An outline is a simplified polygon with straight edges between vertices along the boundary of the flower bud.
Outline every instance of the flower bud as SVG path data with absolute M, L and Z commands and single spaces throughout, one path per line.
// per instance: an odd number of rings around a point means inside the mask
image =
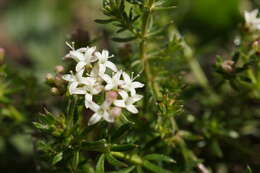
M 59 89 L 55 87 L 52 87 L 50 90 L 51 94 L 55 96 L 59 95 L 60 93 Z
M 227 72 L 234 72 L 234 66 L 235 62 L 231 60 L 226 60 L 222 63 L 221 67 L 222 65 L 223 70 L 225 70 Z
M 64 73 L 65 69 L 62 65 L 57 65 L 55 68 L 55 72 L 59 74 L 60 74 Z
M 45 77 L 45 79 L 48 84 L 52 84 L 54 81 L 54 77 L 51 73 L 47 73 Z
M 255 51 L 257 55 L 260 55 L 260 40 L 255 40 L 252 45 L 252 47 Z
M 109 91 L 107 92 L 106 93 L 106 100 L 111 103 L 115 100 L 117 99 L 118 95 L 119 94 L 115 91 Z
M 55 75 L 55 79 L 54 82 L 57 87 L 59 87 L 64 86 L 62 85 L 66 82 L 62 79 L 62 77 L 58 75 L 56 77 Z
M 3 48 L 0 48 L 0 65 L 3 64 L 4 61 L 5 51 Z
M 123 110 L 119 107 L 113 107 L 110 112 L 113 117 L 117 117 L 121 115 L 122 111 Z

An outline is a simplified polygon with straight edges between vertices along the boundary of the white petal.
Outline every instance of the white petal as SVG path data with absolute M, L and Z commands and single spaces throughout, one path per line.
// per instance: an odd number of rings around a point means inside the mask
M 122 90 L 122 91 L 119 92 L 119 94 L 123 99 L 124 100 L 125 100 L 129 97 L 127 92 Z
M 100 64 L 99 67 L 99 74 L 104 74 L 106 70 L 106 66 L 104 64 Z
M 84 55 L 81 53 L 77 51 L 70 51 L 70 54 L 73 59 L 77 61 L 85 60 L 84 59 Z
M 66 81 L 73 82 L 74 80 L 75 79 L 73 75 L 67 74 L 65 75 L 63 75 L 62 78 L 63 79 Z
M 91 125 L 97 124 L 96 123 L 101 120 L 102 117 L 98 114 L 96 113 L 92 115 L 88 122 L 89 127 Z
M 77 72 L 83 69 L 84 69 L 84 68 L 86 64 L 84 61 L 79 61 L 81 62 L 78 62 L 76 66 L 76 70 Z
M 256 18 L 258 13 L 258 9 L 256 9 L 250 12 L 252 17 Z
M 69 92 L 72 96 L 73 93 L 76 89 L 78 85 L 78 83 L 76 82 L 72 82 L 71 84 L 70 82 L 68 89 L 69 87 Z
M 132 103 L 134 103 L 142 99 L 144 97 L 141 95 L 135 94 L 137 95 L 132 96 L 130 99 Z
M 130 76 L 126 73 L 124 71 L 123 75 L 124 81 L 128 82 L 126 83 L 131 82 L 131 80 Z
M 85 104 L 86 108 L 90 108 L 92 111 L 97 112 L 100 108 L 100 106 L 96 104 L 96 103 L 91 101 L 85 100 Z
M 106 121 L 111 123 L 114 122 L 114 117 L 110 115 L 106 110 L 103 115 L 103 117 Z
M 106 89 L 107 91 L 113 89 L 114 87 L 115 86 L 111 84 L 107 84 L 105 87 L 105 91 Z
M 100 60 L 102 59 L 102 54 L 99 52 L 95 52 L 95 56 Z
M 90 94 L 86 93 L 85 96 L 85 101 L 89 101 L 88 102 L 92 101 L 93 96 Z
M 113 78 L 116 82 L 117 80 L 119 84 L 119 82 L 122 74 L 122 71 L 118 71 L 113 77 Z
M 117 69 L 116 65 L 109 61 L 106 61 L 105 64 L 106 66 L 115 72 L 117 71 Z
M 82 78 L 84 71 L 84 69 L 80 69 L 82 70 L 77 71 L 76 76 L 78 79 Z
M 107 50 L 103 50 L 102 53 L 102 55 L 105 61 L 106 60 L 109 58 L 109 52 Z
M 109 75 L 105 74 L 102 76 L 102 79 L 107 83 L 112 83 L 112 79 Z
M 138 112 L 137 108 L 133 105 L 127 105 L 126 109 L 130 112 L 134 114 L 137 114 Z
M 136 91 L 135 88 L 130 88 L 129 91 L 130 89 L 131 96 L 132 96 L 136 95 Z
M 116 100 L 112 103 L 115 103 L 113 104 L 119 107 L 124 107 L 122 108 L 126 107 L 125 102 L 124 100 Z
M 73 90 L 71 94 L 83 95 L 87 94 L 85 93 L 87 92 L 85 88 L 77 88 Z
M 134 88 L 141 88 L 145 85 L 139 82 L 133 82 L 132 84 Z
M 89 55 L 90 56 L 95 52 L 96 48 L 97 47 L 89 47 L 91 48 L 87 47 L 87 49 L 85 53 L 85 55 Z

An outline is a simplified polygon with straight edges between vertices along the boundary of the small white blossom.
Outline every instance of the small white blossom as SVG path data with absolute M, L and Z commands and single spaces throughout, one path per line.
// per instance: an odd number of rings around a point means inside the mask
M 120 80 L 122 73 L 122 71 L 120 71 L 116 72 L 111 78 L 110 76 L 106 74 L 102 76 L 102 77 L 106 83 L 105 90 L 117 89 L 119 86 L 120 85 L 122 84 L 122 80 Z
M 87 77 L 83 77 L 84 70 L 80 70 L 82 71 L 77 72 L 75 75 L 71 73 L 72 74 L 67 74 L 62 76 L 62 77 L 64 80 L 69 82 L 68 89 L 69 87 L 69 91 L 71 95 L 76 94 L 85 94 L 85 92 L 81 92 L 83 91 L 77 87 L 80 85 L 88 85 L 89 83 L 89 81 Z
M 97 104 L 93 102 L 89 104 L 89 107 L 94 113 L 91 117 L 88 123 L 88 125 L 92 125 L 96 123 L 102 119 L 105 119 L 106 121 L 111 123 L 114 122 L 114 118 L 113 116 L 109 114 L 110 104 L 109 105 L 106 101 L 100 106 Z
M 98 59 L 93 55 L 94 51 L 95 53 L 96 47 L 85 47 L 87 48 L 83 48 L 76 50 L 69 51 L 71 52 L 64 57 L 66 58 L 70 58 L 74 59 L 77 63 L 76 67 L 76 71 L 79 71 L 83 69 L 85 67 L 83 66 L 89 65 L 93 62 L 94 62 Z
M 99 66 L 99 71 L 101 74 L 105 73 L 107 67 L 116 72 L 117 71 L 117 67 L 112 62 L 108 60 L 110 58 L 114 56 L 109 56 L 109 52 L 107 50 L 103 50 L 100 54 L 100 52 L 96 52 L 95 55 L 97 57 Z
M 134 82 L 134 78 L 130 78 L 130 76 L 126 73 L 124 71 L 123 76 L 124 81 L 122 87 L 123 88 L 131 92 L 132 97 L 133 96 L 136 94 L 136 90 L 134 89 L 138 88 L 141 88 L 145 85 L 139 82 L 135 81 Z
M 136 94 L 130 97 L 129 97 L 128 93 L 124 91 L 120 91 L 119 93 L 122 98 L 121 100 L 116 100 L 115 99 L 114 104 L 119 107 L 125 108 L 130 112 L 134 114 L 137 114 L 138 112 L 137 108 L 134 105 L 134 103 L 142 99 L 144 97 L 141 95 Z
M 256 9 L 250 12 L 246 11 L 245 11 L 244 15 L 246 24 L 247 26 L 248 27 L 253 30 L 260 30 L 260 18 L 257 17 L 258 13 L 258 10 Z

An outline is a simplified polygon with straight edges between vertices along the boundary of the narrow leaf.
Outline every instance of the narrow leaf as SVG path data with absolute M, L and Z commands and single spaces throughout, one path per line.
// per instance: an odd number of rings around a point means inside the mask
M 246 173 L 253 173 L 252 168 L 251 170 L 250 166 L 247 166 L 247 168 Z
M 96 169 L 96 173 L 105 173 L 104 168 L 104 162 L 105 156 L 106 155 L 102 154 L 99 159 L 97 163 Z
M 143 166 L 147 169 L 154 173 L 168 173 L 170 172 L 166 170 L 148 161 L 144 161 Z
M 136 168 L 137 172 L 138 173 L 143 173 L 142 167 L 141 166 L 137 166 L 137 170 Z
M 148 154 L 150 155 L 146 155 L 144 158 L 148 160 L 162 161 L 176 163 L 173 159 L 167 156 L 160 154 Z
M 61 161 L 63 157 L 63 153 L 61 152 L 57 154 L 56 154 L 53 159 L 52 161 L 52 165 L 54 165 L 60 161 Z
M 109 163 L 114 166 L 125 167 L 127 167 L 127 163 L 126 165 L 125 163 L 118 160 L 112 155 L 109 153 L 107 155 L 106 153 L 106 158 Z
M 129 123 L 122 125 L 118 130 L 113 133 L 111 139 L 112 141 L 119 138 L 129 131 L 131 128 L 131 124 Z
M 129 173 L 136 168 L 134 167 L 136 166 L 131 166 L 131 167 L 124 169 L 123 169 L 119 171 L 116 172 L 118 173 Z
M 125 144 L 119 145 L 115 144 L 111 146 L 111 151 L 128 151 L 132 150 L 138 146 L 134 144 Z

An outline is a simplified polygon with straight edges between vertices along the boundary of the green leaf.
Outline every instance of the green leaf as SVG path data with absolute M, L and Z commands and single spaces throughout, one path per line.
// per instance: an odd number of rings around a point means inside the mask
M 138 146 L 134 144 L 124 144 L 120 145 L 114 144 L 111 146 L 111 151 L 128 151 L 132 150 Z
M 219 158 L 223 157 L 223 153 L 219 144 L 217 140 L 214 140 L 211 145 L 212 150 L 216 156 L 221 157 Z
M 115 172 L 116 171 L 110 172 L 108 173 L 129 173 L 136 168 L 134 167 L 136 166 L 131 166 L 131 167 L 120 170 Z
M 105 173 L 104 168 L 104 162 L 105 156 L 106 155 L 102 154 L 99 159 L 97 163 L 96 169 L 96 173 Z
M 127 163 L 126 165 L 125 163 L 118 160 L 112 155 L 109 153 L 107 155 L 106 153 L 106 158 L 109 163 L 114 166 L 125 167 L 127 167 Z
M 112 141 L 119 138 L 129 131 L 131 128 L 131 124 L 129 123 L 127 123 L 123 125 L 117 130 L 113 133 L 111 139 Z
M 137 166 L 137 173 L 143 173 L 142 167 L 141 166 Z
M 79 151 L 75 151 L 77 152 L 74 152 L 72 162 L 72 168 L 73 170 L 77 170 L 77 169 L 79 162 L 79 158 L 80 154 Z
M 44 130 L 48 130 L 49 128 L 49 126 L 47 125 L 42 124 L 37 122 L 33 122 L 33 124 L 37 129 Z
M 250 166 L 247 166 L 247 168 L 246 173 L 253 173 L 252 168 L 251 170 Z
M 118 173 L 129 173 L 136 168 L 134 167 L 136 166 L 131 166 L 131 167 L 124 169 L 123 169 L 119 171 L 116 172 Z
M 174 160 L 171 158 L 167 156 L 160 154 L 148 154 L 150 155 L 146 155 L 144 158 L 148 160 L 163 161 L 167 162 L 176 163 L 175 160 Z
M 157 173 L 168 173 L 170 172 L 166 170 L 148 161 L 144 161 L 143 165 L 144 167 L 152 172 Z
M 127 42 L 132 41 L 136 39 L 136 37 L 129 37 L 123 38 L 115 37 L 111 39 L 116 42 Z
M 53 159 L 52 161 L 52 165 L 54 165 L 60 161 L 61 161 L 63 157 L 63 153 L 61 152 L 57 154 L 56 154 Z
M 83 142 L 81 146 L 81 147 L 83 150 L 92 151 L 106 151 L 107 147 L 106 140 L 104 139 L 101 140 L 92 142 Z

